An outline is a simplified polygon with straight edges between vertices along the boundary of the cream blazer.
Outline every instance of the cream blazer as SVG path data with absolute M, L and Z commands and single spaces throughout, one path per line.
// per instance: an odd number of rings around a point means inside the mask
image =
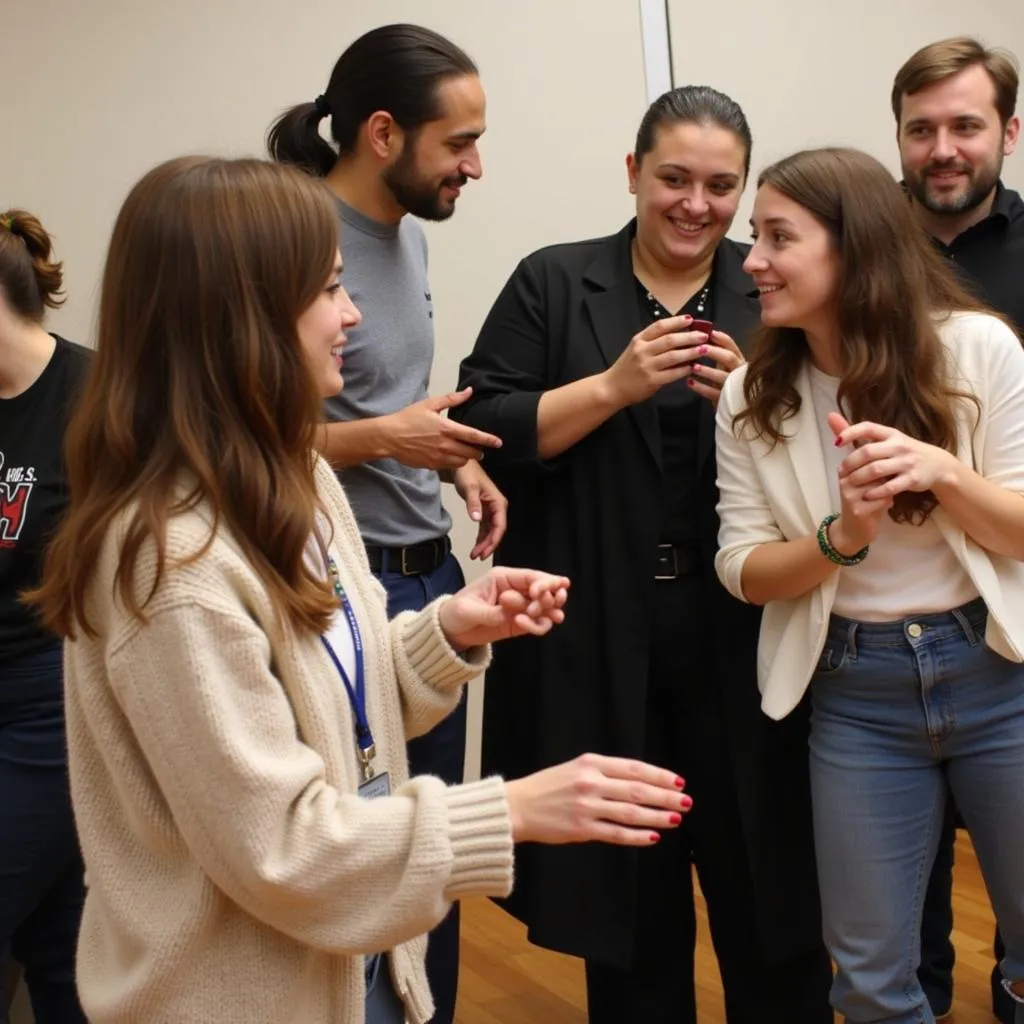
M 735 415 L 744 407 L 744 366 L 729 375 L 718 407 L 716 429 L 720 527 L 716 571 L 726 589 L 743 601 L 742 572 L 747 557 L 758 545 L 813 536 L 823 518 L 834 511 L 821 440 L 814 413 L 809 374 L 804 367 L 797 381 L 802 409 L 785 424 L 786 438 L 773 448 L 743 424 L 738 438 L 732 427 Z M 1014 332 L 996 317 L 975 313 L 955 313 L 942 321 L 938 330 L 949 352 L 954 384 L 978 396 L 981 416 L 972 403 L 962 402 L 958 411 L 958 457 L 993 483 L 1024 494 L 1024 350 Z M 797 599 L 769 602 L 764 610 L 758 647 L 758 677 L 763 709 L 773 719 L 782 719 L 798 705 L 809 683 L 823 646 L 840 576 L 834 572 L 823 583 Z M 939 507 L 933 513 L 936 524 L 988 606 L 989 616 L 985 639 L 992 649 L 1013 662 L 1024 662 L 1024 563 L 987 551 L 970 539 Z

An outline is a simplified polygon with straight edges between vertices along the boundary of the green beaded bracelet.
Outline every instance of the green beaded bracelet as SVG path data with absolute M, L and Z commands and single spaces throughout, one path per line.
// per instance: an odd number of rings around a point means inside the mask
M 859 564 L 866 558 L 870 546 L 865 546 L 853 555 L 848 557 L 842 554 L 831 545 L 828 536 L 828 528 L 832 522 L 836 521 L 839 517 L 839 513 L 832 513 L 823 519 L 817 531 L 817 539 L 820 551 L 831 562 L 842 567 L 851 567 Z

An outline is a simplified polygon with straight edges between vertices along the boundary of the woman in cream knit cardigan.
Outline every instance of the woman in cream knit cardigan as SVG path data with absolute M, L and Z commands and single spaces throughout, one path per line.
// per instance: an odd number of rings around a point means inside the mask
M 115 225 L 103 282 L 97 359 L 68 436 L 72 502 L 50 552 L 38 603 L 50 624 L 66 637 L 68 739 L 73 800 L 87 867 L 88 893 L 78 951 L 78 981 L 85 1012 L 97 1024 L 355 1024 L 364 1020 L 425 1022 L 433 1011 L 423 968 L 423 936 L 464 894 L 507 894 L 512 884 L 513 842 L 605 841 L 648 846 L 690 806 L 675 775 L 647 765 L 591 756 L 518 781 L 491 779 L 449 788 L 435 778 L 407 779 L 404 743 L 454 709 L 462 685 L 485 669 L 491 641 L 520 634 L 542 634 L 561 621 L 569 581 L 528 570 L 496 569 L 455 596 L 387 622 L 384 592 L 371 576 L 348 504 L 329 467 L 311 455 L 321 399 L 339 388 L 344 329 L 360 319 L 341 286 L 334 213 L 326 191 L 298 172 L 261 162 L 187 158 L 156 167 L 131 192 Z

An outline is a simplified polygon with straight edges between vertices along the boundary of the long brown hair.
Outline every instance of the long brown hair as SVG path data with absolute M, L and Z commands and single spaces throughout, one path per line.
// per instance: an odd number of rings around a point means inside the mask
M 332 204 L 322 185 L 294 169 L 258 161 L 187 157 L 164 163 L 145 175 L 125 200 L 114 227 L 102 282 L 97 353 L 82 399 L 69 425 L 66 450 L 70 489 L 69 510 L 47 554 L 42 587 L 32 595 L 49 626 L 62 636 L 96 635 L 86 613 L 88 588 L 109 531 L 119 515 L 130 510 L 119 549 L 114 591 L 139 620 L 167 568 L 167 531 L 170 518 L 205 501 L 214 517 L 208 542 L 188 560 L 202 556 L 221 522 L 230 532 L 265 585 L 281 621 L 321 631 L 337 604 L 329 590 L 303 567 L 303 552 L 314 530 L 317 506 L 312 452 L 320 401 L 297 336 L 296 321 L 327 282 L 335 262 L 338 232 Z M 149 541 L 156 543 L 157 573 L 147 594 L 136 591 L 136 560 Z
M 832 235 L 838 260 L 837 316 L 842 374 L 838 395 L 841 411 L 853 422 L 868 420 L 898 429 L 912 438 L 953 451 L 957 443 L 956 402 L 978 400 L 952 386 L 947 354 L 937 329 L 939 320 L 955 311 L 988 311 L 964 290 L 914 217 L 909 202 L 887 169 L 873 157 L 854 149 L 832 148 L 799 152 L 765 169 L 757 186 L 771 186 L 809 211 Z M 747 406 L 736 418 L 736 428 L 747 420 L 757 435 L 776 444 L 785 438 L 781 428 L 801 407 L 795 381 L 810 352 L 802 329 L 762 327 L 754 334 L 743 388 Z M 889 513 L 896 522 L 923 522 L 937 502 L 931 492 L 898 494 Z

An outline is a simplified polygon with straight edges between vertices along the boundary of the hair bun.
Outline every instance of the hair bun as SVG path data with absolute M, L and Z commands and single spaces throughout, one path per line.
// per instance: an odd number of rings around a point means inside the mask
M 41 305 L 57 309 L 64 301 L 62 294 L 63 279 L 61 263 L 51 259 L 53 247 L 52 239 L 37 217 L 27 211 L 19 209 L 11 209 L 0 213 L 0 228 L 19 240 L 24 246 L 29 257 L 37 296 L 25 296 L 23 301 L 18 301 L 23 288 L 12 288 L 13 281 L 5 281 L 6 274 L 0 275 L 0 285 L 6 284 L 7 298 L 14 302 L 18 312 L 30 319 L 37 319 L 36 306 Z M 19 262 L 15 253 L 11 262 Z

